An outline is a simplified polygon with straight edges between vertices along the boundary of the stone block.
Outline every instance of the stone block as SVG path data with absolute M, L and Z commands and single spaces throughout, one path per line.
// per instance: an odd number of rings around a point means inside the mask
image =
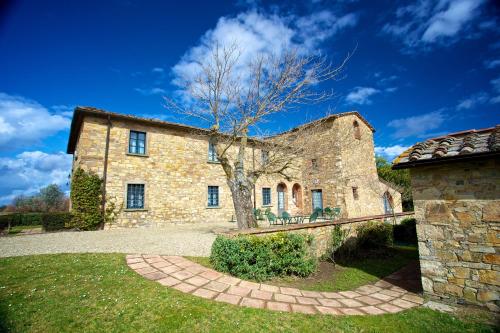
M 500 200 L 495 200 L 488 203 L 484 206 L 483 205 L 483 209 L 482 213 L 483 213 L 482 219 L 483 221 L 494 222 L 500 222 Z
M 481 301 L 482 302 L 487 302 L 496 301 L 500 300 L 500 293 L 497 289 L 496 291 L 492 290 L 481 290 L 477 292 L 477 300 Z
M 445 292 L 452 295 L 460 297 L 463 296 L 463 291 L 464 287 L 462 286 L 457 285 L 449 283 L 447 284 L 445 284 Z
M 492 253 L 488 253 L 490 254 L 485 254 L 483 257 L 483 262 L 489 264 L 491 264 L 500 265 L 500 254 Z
M 466 286 L 463 290 L 463 296 L 465 300 L 471 303 L 475 303 L 477 299 L 477 290 L 473 288 L 467 287 Z
M 500 286 L 500 272 L 491 270 L 480 270 L 478 271 L 479 275 L 479 281 L 484 283 L 493 285 Z

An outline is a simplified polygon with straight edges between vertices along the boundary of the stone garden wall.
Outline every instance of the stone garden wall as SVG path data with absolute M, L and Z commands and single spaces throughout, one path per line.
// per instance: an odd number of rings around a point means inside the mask
M 414 205 L 417 222 L 417 229 L 423 290 L 425 294 L 430 297 L 452 302 L 461 302 L 484 305 L 497 312 L 500 308 L 500 164 L 498 158 L 482 161 L 472 162 L 450 163 L 445 165 L 420 167 L 411 169 Z
M 313 249 L 317 257 L 324 255 L 328 249 L 331 232 L 335 226 L 340 224 L 342 228 L 351 230 L 350 237 L 355 237 L 357 228 L 362 225 L 372 221 L 383 223 L 385 221 L 392 223 L 393 215 L 376 215 L 347 219 L 343 219 L 336 221 L 308 223 L 294 225 L 280 226 L 263 229 L 254 229 L 243 231 L 235 231 L 223 233 L 223 235 L 233 237 L 240 235 L 248 235 L 263 236 L 280 232 L 284 232 L 299 233 L 313 235 L 314 237 Z M 404 213 L 396 213 L 396 223 L 399 224 L 404 218 L 414 218 L 414 212 L 406 212 Z

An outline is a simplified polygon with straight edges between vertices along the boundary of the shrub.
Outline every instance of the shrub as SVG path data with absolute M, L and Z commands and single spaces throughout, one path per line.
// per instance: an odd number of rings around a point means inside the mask
M 41 217 L 42 213 L 14 213 L 12 214 L 0 215 L 0 223 L 4 223 L 8 224 L 10 222 L 11 227 L 14 226 L 19 226 L 40 225 L 41 223 Z
M 304 277 L 309 275 L 316 270 L 316 258 L 312 255 L 311 250 L 312 236 L 287 233 L 278 233 L 273 235 L 260 237 L 254 236 L 239 236 L 235 238 L 229 238 L 222 236 L 218 236 L 212 246 L 210 261 L 215 269 L 245 279 L 251 279 L 259 281 L 265 280 L 275 276 L 280 276 L 291 275 Z
M 398 225 L 394 225 L 393 232 L 394 240 L 398 242 L 409 243 L 417 243 L 416 224 L 416 218 L 406 218 Z
M 104 218 L 101 209 L 102 181 L 95 173 L 87 172 L 80 168 L 78 168 L 73 175 L 71 185 L 71 193 L 72 211 L 73 217 L 71 226 L 83 230 L 91 230 L 95 229 L 102 224 Z
M 55 212 L 53 213 L 44 213 L 42 216 L 42 226 L 44 231 L 54 231 L 61 230 L 67 227 L 71 224 L 72 215 L 67 212 Z
M 358 246 L 362 249 L 379 249 L 393 245 L 393 234 L 392 225 L 388 223 L 370 222 L 357 228 L 357 234 Z

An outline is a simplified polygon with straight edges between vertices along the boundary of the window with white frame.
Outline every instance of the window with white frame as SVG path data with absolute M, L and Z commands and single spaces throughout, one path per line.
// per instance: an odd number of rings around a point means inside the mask
M 208 186 L 208 207 L 218 207 L 219 205 L 219 187 L 217 186 Z
M 127 209 L 144 209 L 144 191 L 145 185 L 143 184 L 128 184 L 127 187 Z

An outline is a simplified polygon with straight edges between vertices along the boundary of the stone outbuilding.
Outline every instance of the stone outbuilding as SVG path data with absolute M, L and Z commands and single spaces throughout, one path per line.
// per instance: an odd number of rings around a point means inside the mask
M 494 311 L 499 311 L 500 307 L 500 142 L 500 124 L 496 127 L 455 133 L 418 143 L 399 156 L 393 163 L 393 169 L 410 168 L 414 204 L 417 223 L 418 244 L 423 288 L 427 296 L 453 302 L 483 305 Z

